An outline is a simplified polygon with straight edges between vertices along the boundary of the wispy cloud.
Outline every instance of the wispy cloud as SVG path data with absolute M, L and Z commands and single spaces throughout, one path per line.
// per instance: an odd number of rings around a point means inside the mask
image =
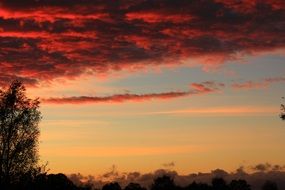
M 269 77 L 271 78 L 266 78 L 256 82 L 257 81 L 250 81 L 242 82 L 238 83 L 236 82 L 231 85 L 233 89 L 255 89 L 266 88 L 270 86 L 270 85 L 274 83 L 285 82 L 285 77 Z
M 183 109 L 175 110 L 164 111 L 154 112 L 150 112 L 146 114 L 156 114 L 161 115 L 159 114 L 174 115 L 185 115 L 183 114 L 191 115 L 200 116 L 198 115 L 205 116 L 243 116 L 269 114 L 278 113 L 279 109 L 275 107 L 269 107 L 263 106 L 265 107 L 259 106 L 228 106 L 224 107 L 216 107 L 196 108 Z
M 217 83 L 210 81 L 206 81 L 208 82 L 196 83 L 192 83 L 190 86 L 193 88 L 187 91 L 175 91 L 158 93 L 140 94 L 130 94 L 132 93 L 117 94 L 109 96 L 99 97 L 101 96 L 83 96 L 61 97 L 57 98 L 51 97 L 52 98 L 43 99 L 41 100 L 45 103 L 58 104 L 71 104 L 94 103 L 102 103 L 106 102 L 113 103 L 118 103 L 128 101 L 132 101 L 137 102 L 158 99 L 169 99 L 183 97 L 193 95 L 197 95 L 209 93 L 217 91 L 222 87 L 224 87 L 224 85 L 220 83 L 216 84 Z

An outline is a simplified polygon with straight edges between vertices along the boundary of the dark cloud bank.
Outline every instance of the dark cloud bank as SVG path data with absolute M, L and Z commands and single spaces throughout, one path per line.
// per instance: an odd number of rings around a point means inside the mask
M 237 55 L 283 49 L 285 45 L 285 4 L 283 0 L 268 0 L 264 1 L 256 0 L 248 1 L 224 0 L 181 0 L 177 1 L 167 0 L 120 0 L 116 1 L 108 0 L 24 0 L 0 0 L 0 85 L 4 85 L 8 81 L 15 78 L 21 79 L 31 85 L 35 85 L 42 81 L 48 81 L 61 77 L 67 79 L 73 79 L 78 76 L 86 73 L 91 74 L 127 69 L 137 69 L 149 65 L 154 66 L 170 64 L 179 66 L 186 59 L 198 57 L 212 57 L 210 61 L 203 63 L 205 67 L 214 67 L 219 64 L 217 60 L 235 59 Z
M 139 172 L 119 173 L 113 165 L 112 170 L 106 173 L 101 176 L 95 178 L 94 176 L 84 176 L 80 174 L 73 174 L 69 175 L 69 179 L 71 179 L 76 185 L 91 184 L 95 188 L 101 188 L 105 184 L 109 182 L 116 181 L 123 187 L 127 185 L 131 182 L 138 183 L 147 188 L 149 188 L 153 182 L 154 178 L 160 177 L 164 175 L 171 176 L 174 180 L 177 185 L 182 186 L 186 186 L 195 181 L 200 182 L 211 184 L 212 179 L 217 177 L 220 178 L 224 178 L 228 183 L 234 179 L 243 179 L 247 181 L 251 186 L 252 190 L 260 190 L 263 184 L 268 180 L 275 182 L 280 190 L 285 189 L 285 166 L 276 165 L 272 165 L 268 163 L 263 164 L 259 164 L 251 167 L 246 168 L 251 172 L 246 172 L 244 167 L 240 167 L 234 172 L 229 173 L 221 169 L 217 169 L 212 171 L 208 173 L 194 173 L 187 175 L 179 175 L 176 171 L 167 169 L 160 169 L 155 171 L 151 173 L 147 173 L 143 174 Z

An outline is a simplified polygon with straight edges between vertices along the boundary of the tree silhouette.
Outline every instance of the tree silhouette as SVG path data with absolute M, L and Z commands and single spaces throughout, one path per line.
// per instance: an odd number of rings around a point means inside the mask
M 130 183 L 126 186 L 124 190 L 145 190 L 147 189 L 141 186 L 141 185 L 137 183 L 131 183 L 133 182 Z
M 154 181 L 154 182 L 151 187 L 151 190 L 173 190 L 177 187 L 176 186 L 172 178 L 168 176 L 164 175 L 164 176 L 156 178 Z
M 116 182 L 112 182 L 114 183 L 109 183 L 104 185 L 102 189 L 103 190 L 121 190 L 121 186 Z
M 228 187 L 225 180 L 222 178 L 213 178 L 212 183 L 213 190 L 228 190 Z
M 283 104 L 281 104 L 281 111 L 280 118 L 283 120 L 285 120 L 285 105 Z M 284 97 L 281 98 L 284 99 Z
M 244 180 L 232 180 L 230 184 L 229 183 L 230 190 L 251 190 L 250 185 Z
M 28 189 L 35 190 L 75 190 L 79 189 L 64 175 L 65 174 L 60 173 L 58 174 L 48 174 L 50 175 L 42 174 L 38 175 L 31 187 Z
M 22 176 L 35 168 L 38 160 L 38 141 L 39 131 L 38 124 L 41 119 L 41 114 L 39 110 L 39 103 L 38 99 L 32 100 L 26 97 L 25 88 L 23 84 L 18 81 L 13 81 L 9 87 L 5 90 L 0 90 L 0 186 L 5 189 L 12 183 L 17 183 Z
M 188 190 L 211 190 L 211 188 L 208 184 L 204 183 L 196 183 L 195 181 L 193 182 L 183 189 Z

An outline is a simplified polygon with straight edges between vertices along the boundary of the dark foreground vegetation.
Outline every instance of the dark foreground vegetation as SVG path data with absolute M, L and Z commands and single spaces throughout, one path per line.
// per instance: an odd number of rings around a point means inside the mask
M 241 179 L 237 180 L 233 180 L 228 183 L 222 178 L 214 178 L 210 184 L 204 183 L 199 183 L 193 182 L 187 186 L 183 187 L 176 185 L 174 181 L 171 177 L 167 176 L 162 176 L 155 179 L 150 187 L 143 187 L 137 183 L 130 183 L 125 187 L 121 187 L 117 182 L 113 182 L 105 184 L 100 190 L 148 190 L 146 189 L 155 190 L 251 190 L 250 185 L 246 181 Z M 99 189 L 87 184 L 79 187 L 75 185 L 63 174 L 38 174 L 37 176 L 33 176 L 30 174 L 25 176 L 21 179 L 15 184 L 10 184 L 8 190 L 92 190 Z M 277 184 L 271 181 L 266 181 L 262 186 L 261 190 L 278 190 Z

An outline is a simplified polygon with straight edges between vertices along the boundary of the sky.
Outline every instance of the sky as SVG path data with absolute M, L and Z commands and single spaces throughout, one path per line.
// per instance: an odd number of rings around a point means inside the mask
M 182 174 L 193 172 L 204 172 L 219 168 L 231 171 L 243 165 L 254 165 L 260 163 L 285 164 L 285 123 L 279 119 L 280 107 L 285 90 L 285 34 L 285 4 L 283 0 L 226 0 L 134 0 L 0 0 L 0 86 L 5 87 L 13 80 L 18 79 L 26 85 L 28 97 L 40 97 L 43 118 L 40 124 L 41 133 L 39 151 L 43 163 L 47 162 L 51 172 L 76 173 L 99 175 L 115 166 L 122 172 L 150 172 L 159 168 L 173 169 Z

